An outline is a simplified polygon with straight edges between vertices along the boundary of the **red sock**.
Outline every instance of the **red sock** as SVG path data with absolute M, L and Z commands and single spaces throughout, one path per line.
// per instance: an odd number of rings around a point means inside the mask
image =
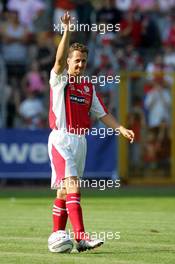
M 66 203 L 66 207 L 68 211 L 69 218 L 72 225 L 73 230 L 74 234 L 74 239 L 78 242 L 83 238 L 85 233 L 83 221 L 82 211 L 80 203 L 80 194 L 74 193 L 70 193 L 72 194 L 67 194 Z
M 65 230 L 68 214 L 67 216 L 66 203 L 66 201 L 61 199 L 57 199 L 59 198 L 55 199 L 53 207 L 52 216 L 53 214 L 53 232 L 55 232 L 59 230 Z

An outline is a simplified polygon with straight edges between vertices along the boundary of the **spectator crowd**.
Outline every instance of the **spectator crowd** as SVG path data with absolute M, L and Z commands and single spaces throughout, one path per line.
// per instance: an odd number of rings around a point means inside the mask
M 58 25 L 60 17 L 67 9 L 79 24 L 90 25 L 103 25 L 103 33 L 99 31 L 100 27 L 95 31 L 73 31 L 71 42 L 80 41 L 87 45 L 89 49 L 89 58 L 87 70 L 87 75 L 101 75 L 114 77 L 122 72 L 135 72 L 136 74 L 129 78 L 128 85 L 130 97 L 130 110 L 128 116 L 128 125 L 135 131 L 136 139 L 131 148 L 132 156 L 131 164 L 133 168 L 140 166 L 140 160 L 152 168 L 161 165 L 165 170 L 169 166 L 170 152 L 170 137 L 169 133 L 171 121 L 171 89 L 173 82 L 172 73 L 174 72 L 175 66 L 175 0 L 106 0 L 102 1 L 94 0 L 56 0 L 52 1 L 46 0 L 0 0 L 0 7 L 0 124 L 1 128 L 12 128 L 16 127 L 34 129 L 48 127 L 47 119 L 49 98 L 49 88 L 48 84 L 49 76 L 53 64 L 56 49 L 61 37 L 60 32 L 54 29 L 54 25 Z M 120 85 L 113 82 L 107 83 L 102 86 L 96 83 L 96 88 L 103 98 L 106 105 L 113 114 L 117 116 L 117 98 Z M 111 31 L 106 29 L 109 24 L 113 26 Z M 138 76 L 137 72 L 145 72 L 145 75 Z M 116 25 L 121 29 L 116 31 Z M 94 125 L 99 125 L 94 120 Z

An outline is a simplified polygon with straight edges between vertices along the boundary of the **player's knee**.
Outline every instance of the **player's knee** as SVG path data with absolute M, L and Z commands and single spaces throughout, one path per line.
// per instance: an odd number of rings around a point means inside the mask
M 65 185 L 67 193 L 80 193 L 80 189 L 78 177 L 72 176 L 74 177 L 69 177 L 65 179 Z
M 64 200 L 66 200 L 66 195 L 67 193 L 65 188 L 64 188 L 57 190 L 57 198 Z

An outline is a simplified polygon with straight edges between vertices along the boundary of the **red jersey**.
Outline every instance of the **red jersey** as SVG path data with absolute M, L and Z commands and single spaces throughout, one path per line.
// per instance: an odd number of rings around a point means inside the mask
M 50 77 L 50 100 L 49 123 L 51 129 L 64 129 L 64 130 L 72 133 L 81 134 L 85 132 L 85 130 L 90 128 L 90 113 L 94 114 L 98 118 L 105 116 L 108 112 L 101 99 L 96 93 L 94 85 L 92 83 L 86 82 L 76 83 L 72 81 L 68 83 L 66 80 L 68 79 L 67 75 L 62 74 L 58 76 L 52 69 Z

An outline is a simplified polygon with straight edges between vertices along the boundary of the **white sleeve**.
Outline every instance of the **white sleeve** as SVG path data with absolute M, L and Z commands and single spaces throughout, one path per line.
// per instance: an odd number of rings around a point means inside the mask
M 55 73 L 53 69 L 52 69 L 50 74 L 50 78 L 49 82 L 52 88 L 59 85 L 60 87 L 65 86 L 65 85 L 67 82 L 67 76 L 64 71 L 63 73 L 58 75 L 58 74 Z
M 104 116 L 108 113 L 107 110 L 101 100 L 99 96 L 97 96 L 94 85 L 93 88 L 93 93 L 92 104 L 90 110 L 90 112 L 98 118 L 100 118 Z

